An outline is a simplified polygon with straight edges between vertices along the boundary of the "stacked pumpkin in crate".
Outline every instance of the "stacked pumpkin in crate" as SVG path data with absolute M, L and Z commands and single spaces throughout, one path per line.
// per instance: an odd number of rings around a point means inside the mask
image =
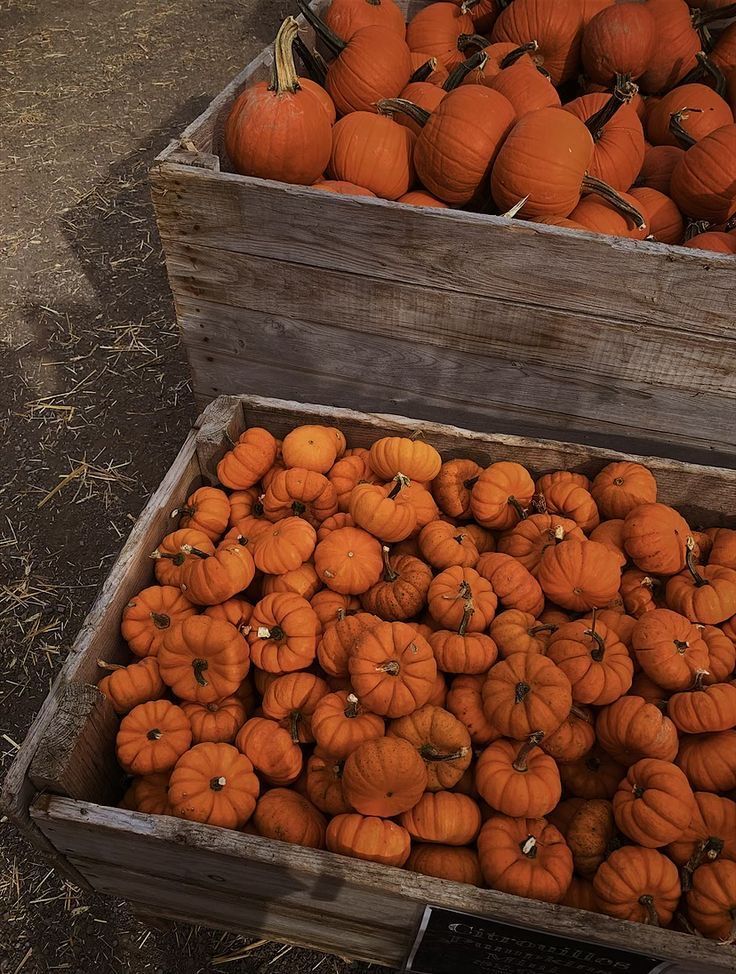
M 241 173 L 353 196 L 374 196 L 413 205 L 497 213 L 574 229 L 736 254 L 736 22 L 719 32 L 708 25 L 736 17 L 736 5 L 664 0 L 618 3 L 608 0 L 467 0 L 462 5 L 436 1 L 419 10 L 407 25 L 395 0 L 331 0 L 321 20 L 303 0 L 298 5 L 330 56 L 327 63 L 299 39 L 297 21 L 287 17 L 276 38 L 272 82 L 248 86 L 233 105 L 224 131 L 229 162 Z M 299 78 L 294 65 L 294 44 L 311 77 Z
M 156 583 L 129 601 L 123 615 L 122 635 L 140 661 L 114 670 L 99 684 L 122 716 L 117 742 L 118 762 L 133 779 L 124 799 L 125 807 L 216 825 L 470 884 L 648 923 L 670 924 L 679 906 L 681 922 L 709 937 L 733 938 L 736 897 L 736 530 L 693 531 L 677 511 L 657 501 L 657 485 L 650 471 L 635 462 L 611 462 L 591 482 L 581 473 L 558 471 L 537 478 L 516 462 L 496 461 L 483 469 L 469 457 L 446 460 L 423 438 L 383 437 L 367 449 L 349 448 L 340 429 L 301 425 L 279 442 L 266 429 L 248 428 L 217 466 L 221 487 L 201 487 L 176 514 L 181 523 L 153 552 Z

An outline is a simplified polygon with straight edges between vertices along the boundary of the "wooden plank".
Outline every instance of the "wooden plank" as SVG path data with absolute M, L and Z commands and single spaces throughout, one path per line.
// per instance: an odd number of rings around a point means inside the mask
M 105 803 L 114 801 L 119 795 L 125 776 L 117 763 L 112 745 L 119 725 L 119 720 L 109 700 L 96 686 L 72 682 L 63 688 L 54 719 L 47 727 L 30 765 L 29 776 L 37 790 Z
M 585 327 L 585 347 L 595 348 L 597 358 L 585 368 L 603 380 L 631 383 L 644 398 L 662 387 L 736 398 L 736 375 L 729 366 L 734 338 L 706 336 L 694 343 L 692 325 L 684 330 L 665 323 L 642 329 L 637 323 L 612 321 L 546 308 L 537 309 L 532 319 L 525 304 L 507 304 L 497 298 L 451 292 L 441 288 L 370 278 L 338 270 L 318 269 L 283 260 L 234 253 L 167 240 L 167 266 L 180 320 L 204 307 L 212 318 L 221 306 L 244 339 L 249 338 L 244 319 L 232 316 L 245 309 L 277 315 L 294 308 L 303 320 L 340 327 L 357 335 L 420 341 L 485 358 L 548 368 L 581 366 L 581 330 Z M 438 323 L 453 319 L 452 342 Z M 667 367 L 677 361 L 677 370 Z M 346 348 L 353 336 L 346 336 Z
M 198 421 L 198 428 L 196 442 L 196 452 L 202 474 L 212 485 L 217 483 L 217 464 L 224 454 L 232 447 L 245 427 L 242 403 L 240 396 L 222 396 L 208 404 Z
M 535 314 L 550 308 L 591 321 L 662 327 L 667 335 L 677 329 L 690 333 L 694 344 L 713 338 L 733 337 L 732 262 L 728 255 L 708 254 L 641 241 L 579 233 L 499 217 L 448 210 L 415 208 L 377 199 L 326 195 L 313 189 L 165 163 L 151 173 L 152 193 L 164 247 L 174 242 L 283 261 L 286 254 L 290 262 L 440 290 L 478 295 L 497 301 L 500 308 L 518 304 L 526 309 L 532 329 Z M 464 323 L 453 316 L 437 316 L 427 325 L 438 341 L 452 344 Z M 663 345 L 657 360 L 648 362 L 653 375 L 681 368 Z M 582 334 L 579 353 L 585 366 L 599 361 L 597 344 Z M 539 345 L 555 343 L 556 335 L 540 336 Z
M 166 817 L 145 815 L 47 796 L 38 801 L 32 813 L 40 828 L 98 887 L 117 892 L 113 870 L 126 884 L 126 893 L 137 902 L 154 902 L 155 889 L 177 909 L 177 901 L 186 913 L 198 905 L 200 918 L 209 911 L 223 919 L 233 918 L 235 908 L 242 924 L 252 931 L 266 931 L 287 940 L 290 925 L 295 938 L 310 944 L 379 963 L 396 964 L 404 957 L 418 916 L 425 903 L 474 912 L 567 936 L 648 952 L 660 957 L 687 963 L 691 972 L 733 970 L 733 951 L 725 952 L 714 943 L 680 933 L 616 921 L 611 918 L 429 878 L 404 871 Z M 358 955 L 365 937 L 372 938 L 367 955 Z M 283 935 L 273 927 L 285 917 Z M 120 877 L 121 863 L 129 875 Z
M 532 363 L 520 357 L 510 362 L 491 354 L 477 354 L 418 342 L 397 331 L 390 338 L 352 330 L 361 320 L 357 313 L 346 328 L 341 321 L 328 325 L 299 317 L 269 314 L 178 297 L 177 311 L 194 376 L 194 393 L 210 397 L 241 392 L 246 361 L 249 391 L 266 396 L 288 395 L 300 400 L 319 398 L 325 403 L 371 411 L 384 410 L 491 431 L 516 432 L 531 436 L 560 437 L 617 449 L 673 456 L 709 464 L 736 465 L 736 428 L 733 421 L 734 404 L 718 396 L 665 388 L 644 388 L 641 383 L 614 381 L 595 373 L 570 370 L 562 364 Z

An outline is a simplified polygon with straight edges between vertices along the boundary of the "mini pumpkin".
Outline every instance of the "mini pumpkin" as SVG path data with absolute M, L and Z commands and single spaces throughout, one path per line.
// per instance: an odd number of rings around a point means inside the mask
M 244 490 L 257 484 L 275 462 L 278 450 L 278 443 L 271 433 L 261 428 L 253 427 L 244 431 L 240 436 L 236 445 L 219 462 L 217 468 L 217 479 L 227 487 L 234 490 Z
M 452 788 L 460 779 L 470 764 L 472 757 L 470 736 L 464 724 L 442 707 L 428 704 L 411 713 L 394 720 L 388 726 L 387 735 L 405 740 L 413 746 L 426 765 L 427 773 L 426 791 L 434 791 Z
M 700 630 L 685 617 L 668 609 L 655 609 L 646 613 L 638 620 L 632 635 L 632 644 L 639 665 L 658 685 L 668 690 L 681 691 L 691 686 L 698 671 L 708 671 L 709 660 L 708 647 L 702 638 Z
M 698 735 L 682 735 L 680 743 L 680 747 L 675 763 L 686 775 L 693 788 L 701 791 L 718 792 L 727 792 L 736 789 L 736 729 L 714 733 Z
M 609 519 L 614 518 L 623 519 L 635 508 L 643 504 L 652 504 L 656 502 L 657 494 L 657 483 L 651 472 L 641 464 L 631 461 L 617 461 L 608 464 L 595 476 L 591 489 L 592 496 L 604 518 Z
M 271 481 L 264 495 L 263 504 L 264 512 L 268 519 L 275 522 L 292 515 L 304 518 L 316 528 L 325 520 L 337 512 L 337 493 L 331 482 L 322 474 L 299 467 L 291 467 L 277 473 Z
M 394 822 L 378 817 L 351 813 L 337 815 L 329 822 L 326 833 L 326 846 L 331 852 L 389 866 L 403 866 L 409 857 L 411 846 L 411 840 L 407 830 Z
M 264 576 L 262 583 L 262 595 L 266 595 L 281 592 L 293 592 L 309 601 L 323 585 L 317 575 L 314 565 L 309 561 L 294 570 L 280 575 Z
M 574 868 L 579 875 L 588 878 L 592 878 L 601 864 L 617 846 L 616 831 L 612 807 L 609 801 L 597 799 L 583 802 L 573 815 L 564 833 L 565 838 L 573 856 Z
M 415 806 L 426 789 L 428 777 L 425 764 L 418 752 L 409 742 L 399 737 L 391 736 L 361 743 L 346 760 L 343 772 L 343 788 L 345 797 L 352 807 L 363 815 L 383 817 L 393 817 Z
M 225 620 L 234 626 L 241 634 L 246 635 L 253 610 L 252 604 L 242 597 L 235 597 L 213 606 L 208 606 L 203 613 L 210 618 Z
M 531 502 L 534 492 L 534 482 L 526 468 L 517 463 L 508 461 L 501 461 L 491 465 L 482 471 L 472 489 L 470 506 L 473 517 L 481 526 L 496 530 L 508 530 L 523 519 L 525 510 Z
M 590 532 L 590 540 L 603 544 L 611 549 L 618 556 L 621 569 L 626 565 L 628 558 L 625 552 L 623 537 L 623 519 L 611 519 L 603 522 Z
M 623 534 L 626 551 L 638 568 L 648 574 L 663 575 L 675 575 L 684 568 L 687 549 L 687 540 L 690 535 L 690 529 L 686 521 L 672 508 L 660 503 L 645 503 L 634 508 L 625 516 Z
M 417 523 L 416 509 L 402 497 L 402 490 L 408 483 L 405 477 L 398 477 L 395 484 L 390 488 L 368 484 L 359 484 L 353 489 L 350 499 L 349 512 L 357 525 L 384 542 L 389 543 L 402 541 L 413 533 Z
M 163 697 L 167 689 L 160 675 L 158 661 L 152 657 L 148 657 L 127 666 L 121 666 L 98 661 L 98 665 L 109 671 L 109 675 L 103 678 L 98 685 L 101 692 L 107 696 L 117 714 L 124 714 L 140 704 Z
M 234 693 L 247 675 L 250 665 L 250 656 L 247 643 L 236 627 L 225 621 L 201 615 L 190 617 L 167 634 L 158 657 L 162 679 L 180 699 L 202 703 L 214 702 Z
M 241 828 L 250 818 L 256 805 L 260 787 L 250 760 L 229 743 L 198 743 L 179 758 L 170 779 L 169 788 L 169 799 L 172 812 L 175 816 L 189 820 L 232 829 Z
M 230 696 L 219 701 L 206 704 L 191 702 L 182 703 L 182 708 L 189 719 L 192 730 L 192 739 L 195 744 L 204 743 L 233 743 L 238 731 L 245 722 L 247 714 L 243 703 L 237 696 Z
M 144 703 L 135 707 L 122 719 L 116 738 L 116 754 L 118 762 L 125 772 L 135 775 L 150 775 L 170 771 L 184 752 L 188 750 L 193 738 L 188 718 L 181 708 L 164 699 Z
M 163 815 L 171 815 L 171 809 L 168 797 L 168 790 L 170 775 L 168 772 L 141 776 L 133 779 L 126 791 L 119 807 L 150 814 Z
M 423 527 L 419 535 L 418 544 L 423 558 L 435 569 L 439 571 L 455 566 L 473 568 L 478 561 L 479 553 L 473 539 L 453 524 L 440 520 L 434 520 Z
M 438 844 L 412 843 L 411 853 L 404 866 L 407 870 L 457 883 L 463 883 L 481 887 L 483 879 L 477 854 L 472 849 Z
M 626 612 L 638 620 L 645 613 L 657 608 L 657 597 L 660 591 L 661 585 L 658 579 L 652 577 L 639 569 L 630 569 L 622 573 L 620 593 Z
M 604 624 L 597 621 L 595 611 L 593 617 L 565 624 L 552 634 L 547 645 L 546 655 L 569 679 L 572 689 L 573 700 L 578 703 L 600 706 L 612 703 L 629 690 L 633 679 L 633 664 L 626 647 L 619 639 L 617 635 Z
M 706 792 L 694 792 L 695 805 L 692 818 L 688 827 L 679 839 L 669 845 L 666 851 L 668 855 L 681 868 L 682 883 L 685 892 L 691 887 L 693 874 L 704 863 L 715 861 L 720 858 L 736 862 L 736 803 L 729 799 Z
M 626 846 L 613 852 L 597 871 L 593 881 L 594 892 L 600 911 L 615 918 L 659 926 L 668 926 L 677 906 L 681 893 L 677 868 L 667 857 L 654 849 L 635 846 Z
M 698 932 L 707 937 L 718 940 L 720 944 L 727 947 L 736 944 L 736 863 L 725 860 L 706 864 L 696 871 L 693 877 L 693 887 L 687 894 L 686 900 L 689 916 Z
M 252 820 L 258 834 L 264 837 L 316 849 L 324 849 L 327 822 L 324 816 L 309 800 L 292 790 L 285 788 L 273 788 L 260 797 L 255 807 Z
M 283 786 L 294 782 L 300 775 L 302 768 L 302 752 L 298 744 L 294 742 L 288 730 L 279 726 L 276 722 L 263 717 L 253 717 L 245 722 L 238 732 L 235 741 L 236 748 L 250 760 L 257 773 L 269 784 L 275 786 Z
M 711 733 L 729 730 L 736 727 L 736 683 L 717 683 L 707 686 L 703 686 L 704 673 L 697 673 L 693 686 L 690 690 L 674 694 L 668 701 L 667 713 L 679 731 L 691 734 Z
M 266 574 L 278 575 L 297 569 L 312 556 L 316 543 L 316 533 L 314 528 L 306 521 L 298 517 L 288 517 L 266 530 L 262 530 L 252 541 L 251 546 L 255 567 Z
M 571 481 L 560 481 L 548 487 L 543 496 L 546 508 L 549 513 L 571 520 L 580 528 L 581 532 L 588 533 L 600 524 L 600 515 L 594 499 L 587 490 Z
M 293 593 L 285 592 L 265 596 L 254 608 L 248 640 L 253 661 L 258 668 L 273 673 L 287 673 L 304 669 L 314 660 L 318 643 L 322 634 L 322 626 L 308 601 Z
M 271 682 L 263 695 L 262 706 L 263 715 L 289 730 L 293 741 L 301 743 L 312 743 L 314 739 L 312 732 L 311 719 L 320 700 L 328 694 L 328 686 L 322 678 L 311 673 L 299 672 L 292 672 L 279 677 Z
M 538 615 L 544 604 L 544 596 L 538 580 L 518 561 L 509 555 L 498 552 L 484 552 L 479 559 L 475 570 L 490 583 L 494 592 L 503 606 L 508 609 L 517 609 Z
M 196 610 L 189 599 L 184 596 L 179 589 L 169 585 L 155 585 L 142 590 L 127 603 L 123 611 L 121 629 L 121 635 L 126 641 L 132 653 L 140 657 L 156 657 L 163 643 L 165 634 L 187 618 L 196 614 Z
M 419 614 L 424 607 L 432 579 L 432 571 L 426 563 L 410 555 L 401 555 L 390 558 L 388 547 L 384 545 L 382 550 L 383 564 L 383 573 L 381 578 L 367 591 L 362 595 L 361 602 L 366 610 L 388 621 L 403 621 Z
M 685 571 L 669 578 L 666 587 L 666 600 L 669 607 L 685 616 L 692 621 L 714 626 L 728 619 L 736 613 L 736 570 L 718 565 L 697 566 L 693 551 L 695 542 L 690 537 L 687 542 L 686 567 Z
M 676 727 L 656 704 L 648 702 L 641 696 L 630 694 L 622 697 L 599 712 L 596 721 L 596 732 L 600 745 L 620 764 L 629 766 L 646 757 L 672 762 L 676 756 L 679 745 Z
M 429 642 L 440 670 L 447 673 L 482 674 L 486 673 L 496 660 L 498 654 L 496 645 L 491 637 L 482 633 L 465 633 L 462 624 L 457 632 L 448 630 L 439 630 L 429 635 Z
M 373 627 L 381 622 L 379 618 L 368 613 L 358 612 L 351 615 L 342 615 L 337 621 L 326 628 L 317 648 L 317 656 L 322 669 L 331 677 L 343 678 L 349 677 L 349 659 L 353 648 L 359 636 L 366 630 Z
M 454 677 L 446 697 L 446 707 L 467 729 L 474 747 L 482 747 L 502 736 L 488 721 L 483 708 L 482 689 L 485 680 L 485 676 L 462 675 Z
M 437 668 L 429 643 L 410 626 L 401 622 L 382 622 L 360 634 L 351 651 L 348 664 L 351 682 L 362 704 L 379 715 L 395 718 L 408 714 L 427 703 L 433 692 L 437 673 Z
M 490 725 L 502 735 L 517 740 L 524 740 L 534 733 L 548 734 L 556 730 L 569 713 L 572 705 L 572 695 L 570 681 L 560 669 L 546 657 L 534 654 L 514 653 L 491 669 L 482 690 L 484 710 Z
M 471 492 L 483 469 L 471 459 L 456 459 L 445 462 L 432 482 L 432 493 L 442 512 L 447 516 L 461 520 L 468 520 L 471 516 Z
M 531 514 L 499 539 L 498 551 L 517 559 L 531 574 L 536 577 L 543 554 L 548 547 L 556 545 L 570 537 L 579 540 L 584 540 L 583 532 L 574 521 L 567 517 L 562 517 L 555 513 Z M 550 487 L 550 491 L 564 485 L 565 481 Z M 583 489 L 573 484 L 574 489 Z
M 366 531 L 360 528 L 350 526 L 336 529 L 326 538 L 320 541 L 315 550 L 315 567 L 319 578 L 330 589 L 344 595 L 358 595 L 365 592 L 378 582 L 383 567 L 382 556 L 382 547 L 379 541 Z
M 557 625 L 538 622 L 533 614 L 516 609 L 509 609 L 498 614 L 491 623 L 490 634 L 497 646 L 499 654 L 504 659 L 515 652 L 545 654 L 549 638 L 557 629 Z
M 203 532 L 213 541 L 218 539 L 225 531 L 229 522 L 230 510 L 230 502 L 225 492 L 218 488 L 212 487 L 201 487 L 192 493 L 188 498 L 184 506 L 172 512 L 172 516 L 180 519 L 179 528 L 195 529 Z
M 521 744 L 503 739 L 490 744 L 482 753 L 477 763 L 475 773 L 478 792 L 490 807 L 508 816 L 539 818 L 549 813 L 559 802 L 561 795 L 560 775 L 554 759 L 538 749 L 542 734 L 532 734 L 527 742 Z
M 692 790 L 684 773 L 672 763 L 653 758 L 644 758 L 630 767 L 613 798 L 613 810 L 617 826 L 624 834 L 638 844 L 647 848 L 659 848 L 677 840 L 689 825 L 694 810 L 694 799 Z
M 208 555 L 214 554 L 215 549 L 211 540 L 204 532 L 188 528 L 175 531 L 166 536 L 150 556 L 154 561 L 154 568 L 156 580 L 161 586 L 175 586 L 179 588 L 181 580 L 182 567 L 188 559 L 195 556 L 186 553 L 183 547 L 199 549 Z
M 376 739 L 385 735 L 385 724 L 383 718 L 364 709 L 355 694 L 347 691 L 340 691 L 325 695 L 317 703 L 313 711 L 311 726 L 315 741 L 325 755 L 338 761 L 346 759 L 363 741 Z
M 342 774 L 344 762 L 327 757 L 317 749 L 314 754 L 309 758 L 307 764 L 306 787 L 307 797 L 319 810 L 330 817 L 350 812 L 350 807 L 344 797 L 342 786 Z
M 490 888 L 515 895 L 553 903 L 561 902 L 572 879 L 573 871 L 572 855 L 560 832 L 544 819 L 516 818 L 497 814 L 491 816 L 482 827 L 477 842 L 479 859 L 484 879 Z
M 439 843 L 451 846 L 465 846 L 474 842 L 481 826 L 481 815 L 478 803 L 466 795 L 447 791 L 425 792 L 413 808 L 401 814 L 399 821 L 402 826 L 407 829 L 413 840 L 428 843 Z
M 218 547 L 213 555 L 209 556 L 197 549 L 183 549 L 197 556 L 187 560 L 182 567 L 180 588 L 191 602 L 197 605 L 212 605 L 221 603 L 243 591 L 250 585 L 255 575 L 255 565 L 248 548 L 240 544 L 224 543 Z
M 325 631 L 330 625 L 349 614 L 353 614 L 360 610 L 360 602 L 353 596 L 347 596 L 336 593 L 329 589 L 325 588 L 316 593 L 309 601 Z
M 429 482 L 439 474 L 442 464 L 441 457 L 435 448 L 422 439 L 403 437 L 383 437 L 372 444 L 369 454 L 369 465 L 383 480 L 392 480 L 400 473 L 414 481 Z
M 337 457 L 339 444 L 332 429 L 328 427 L 319 425 L 301 425 L 289 432 L 283 439 L 281 450 L 284 462 L 287 467 L 298 467 L 324 474 L 332 467 Z
M 607 547 L 597 542 L 569 539 L 546 550 L 541 560 L 537 578 L 545 596 L 564 608 L 580 612 L 589 611 L 594 608 L 603 608 L 615 598 L 619 588 L 621 574 L 617 555 Z
M 599 747 L 595 747 L 580 760 L 560 765 L 560 774 L 563 787 L 573 796 L 585 799 L 612 799 L 622 778 L 627 770 Z
M 595 742 L 595 733 L 592 714 L 587 708 L 579 707 L 574 705 L 566 718 L 556 730 L 543 738 L 540 745 L 543 751 L 551 756 L 560 764 L 579 761 L 591 751 Z
M 432 618 L 444 628 L 458 630 L 462 627 L 466 633 L 484 632 L 488 627 L 496 611 L 497 598 L 489 582 L 480 576 L 476 569 L 454 566 L 441 572 L 432 580 L 427 593 L 428 610 Z

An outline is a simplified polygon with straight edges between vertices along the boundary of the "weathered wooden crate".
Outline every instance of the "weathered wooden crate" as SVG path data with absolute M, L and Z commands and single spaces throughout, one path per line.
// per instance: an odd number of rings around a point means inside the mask
M 273 54 L 269 48 L 252 61 L 156 161 L 151 174 L 153 196 L 180 327 L 200 404 L 220 394 L 238 394 L 245 381 L 255 394 L 408 414 L 441 422 L 461 421 L 470 428 L 556 438 L 736 467 L 734 340 L 736 328 L 733 257 L 646 242 L 635 242 L 455 210 L 417 208 L 374 199 L 345 197 L 233 174 L 223 149 L 222 128 L 231 104 L 245 84 L 268 77 Z M 423 6 L 423 0 L 399 0 L 406 9 Z
M 681 972 L 734 970 L 734 952 L 702 939 L 421 876 L 412 873 L 171 818 L 146 815 L 112 807 L 122 792 L 122 777 L 114 758 L 114 739 L 118 722 L 106 698 L 97 689 L 97 658 L 125 663 L 129 653 L 118 632 L 124 603 L 153 580 L 149 554 L 171 527 L 170 514 L 194 487 L 214 480 L 216 463 L 246 426 L 264 426 L 280 437 L 297 424 L 314 422 L 340 426 L 352 446 L 368 446 L 381 435 L 413 433 L 418 427 L 445 457 L 474 456 L 482 464 L 504 459 L 520 461 L 536 474 L 565 467 L 594 475 L 607 461 L 623 456 L 585 446 L 466 431 L 411 419 L 249 397 L 223 397 L 210 404 L 188 437 L 177 459 L 142 513 L 85 622 L 62 671 L 8 773 L 2 795 L 3 808 L 53 863 L 80 885 L 129 900 L 140 914 L 196 922 L 234 931 L 252 933 L 388 965 L 398 965 L 406 955 L 417 923 L 426 904 L 476 913 L 585 941 L 637 950 L 680 963 Z M 694 525 L 736 525 L 736 471 L 694 466 L 677 461 L 644 458 L 658 479 L 661 500 L 677 506 Z

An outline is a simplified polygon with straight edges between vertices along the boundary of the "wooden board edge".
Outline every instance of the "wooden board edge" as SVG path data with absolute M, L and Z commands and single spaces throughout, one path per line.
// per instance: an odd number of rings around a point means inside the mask
M 135 832 L 151 840 L 169 844 L 186 854 L 187 847 L 221 856 L 283 867 L 293 874 L 325 883 L 346 884 L 375 893 L 389 892 L 419 906 L 429 904 L 488 915 L 503 921 L 520 923 L 531 928 L 610 946 L 642 951 L 672 962 L 690 962 L 704 966 L 703 971 L 733 970 L 736 950 L 726 957 L 723 949 L 715 942 L 676 931 L 654 928 L 560 905 L 531 900 L 494 890 L 476 888 L 362 860 L 187 821 L 43 795 L 30 810 L 35 821 L 50 827 L 75 823 L 81 828 L 96 830 L 108 836 L 113 857 L 115 834 Z M 698 965 L 687 970 L 701 971 Z M 531 911 L 535 923 L 527 918 Z

